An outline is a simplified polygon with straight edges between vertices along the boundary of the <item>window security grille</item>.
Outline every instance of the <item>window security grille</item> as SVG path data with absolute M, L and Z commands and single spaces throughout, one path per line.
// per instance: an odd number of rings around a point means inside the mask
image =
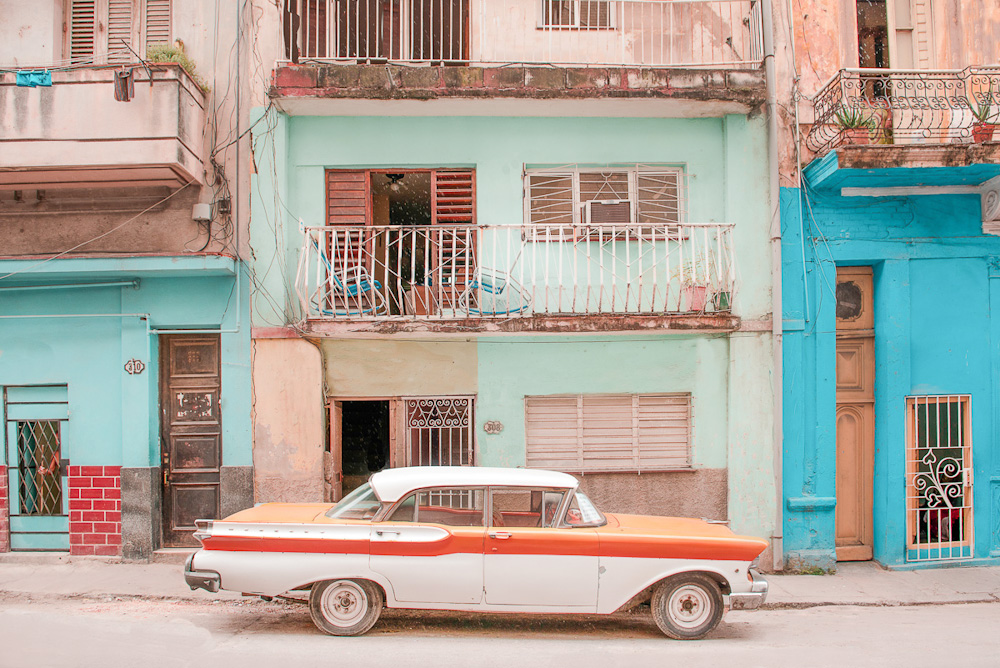
M 971 558 L 973 501 L 972 479 L 971 397 L 967 395 L 947 395 L 943 396 L 913 396 L 907 398 L 906 480 L 907 484 L 907 561 L 933 561 Z
M 613 3 L 609 0 L 542 0 L 542 17 L 541 28 L 605 29 L 613 27 Z
M 473 409 L 474 397 L 422 397 L 405 399 L 406 438 L 406 466 L 475 466 Z

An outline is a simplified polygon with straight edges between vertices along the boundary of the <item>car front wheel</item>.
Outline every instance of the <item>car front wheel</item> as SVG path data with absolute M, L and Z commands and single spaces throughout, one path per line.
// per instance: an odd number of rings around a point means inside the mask
M 724 611 L 724 602 L 718 583 L 709 576 L 693 573 L 674 576 L 661 583 L 654 592 L 651 602 L 652 613 L 656 624 L 664 634 L 672 638 L 682 640 L 690 640 L 702 638 L 712 631 L 721 621 Z
M 312 588 L 309 600 L 309 607 L 312 620 L 319 629 L 330 635 L 345 636 L 360 635 L 369 630 L 379 618 L 383 605 L 383 595 L 379 587 L 370 582 L 362 580 L 333 580 L 316 583 Z

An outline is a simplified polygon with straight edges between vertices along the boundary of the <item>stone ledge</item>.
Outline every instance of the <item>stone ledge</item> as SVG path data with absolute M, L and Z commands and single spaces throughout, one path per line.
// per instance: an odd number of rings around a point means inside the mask
M 280 99 L 305 98 L 415 100 L 462 98 L 600 99 L 615 98 L 717 100 L 734 101 L 754 109 L 765 102 L 765 85 L 763 69 L 696 69 L 674 68 L 490 66 L 406 66 L 382 64 L 316 64 L 281 66 L 274 71 L 269 97 Z

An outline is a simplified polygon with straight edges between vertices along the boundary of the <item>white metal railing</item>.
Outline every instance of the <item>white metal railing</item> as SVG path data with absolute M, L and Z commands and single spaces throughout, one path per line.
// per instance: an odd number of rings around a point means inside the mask
M 759 65 L 763 56 L 761 0 L 287 0 L 281 26 L 285 60 L 294 61 L 434 63 L 441 64 L 529 64 L 634 66 L 639 67 L 734 67 Z
M 732 246 L 732 224 L 682 224 L 617 223 L 581 225 L 548 224 L 520 225 L 343 226 L 307 227 L 295 282 L 304 318 L 326 320 L 381 320 L 502 319 L 559 314 L 584 315 L 615 314 L 655 315 L 685 313 L 730 312 L 736 285 L 735 255 Z

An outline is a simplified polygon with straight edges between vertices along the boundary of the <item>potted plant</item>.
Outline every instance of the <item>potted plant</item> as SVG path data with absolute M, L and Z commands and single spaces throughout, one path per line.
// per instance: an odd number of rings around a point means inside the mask
M 836 124 L 841 128 L 842 136 L 846 137 L 847 143 L 862 145 L 869 144 L 874 127 L 874 123 L 869 115 L 860 109 L 840 106 L 835 113 Z
M 971 131 L 972 138 L 975 143 L 981 143 L 991 140 L 995 130 L 1000 121 L 1000 104 L 991 87 L 981 98 L 974 95 L 968 97 L 969 108 L 974 119 Z

